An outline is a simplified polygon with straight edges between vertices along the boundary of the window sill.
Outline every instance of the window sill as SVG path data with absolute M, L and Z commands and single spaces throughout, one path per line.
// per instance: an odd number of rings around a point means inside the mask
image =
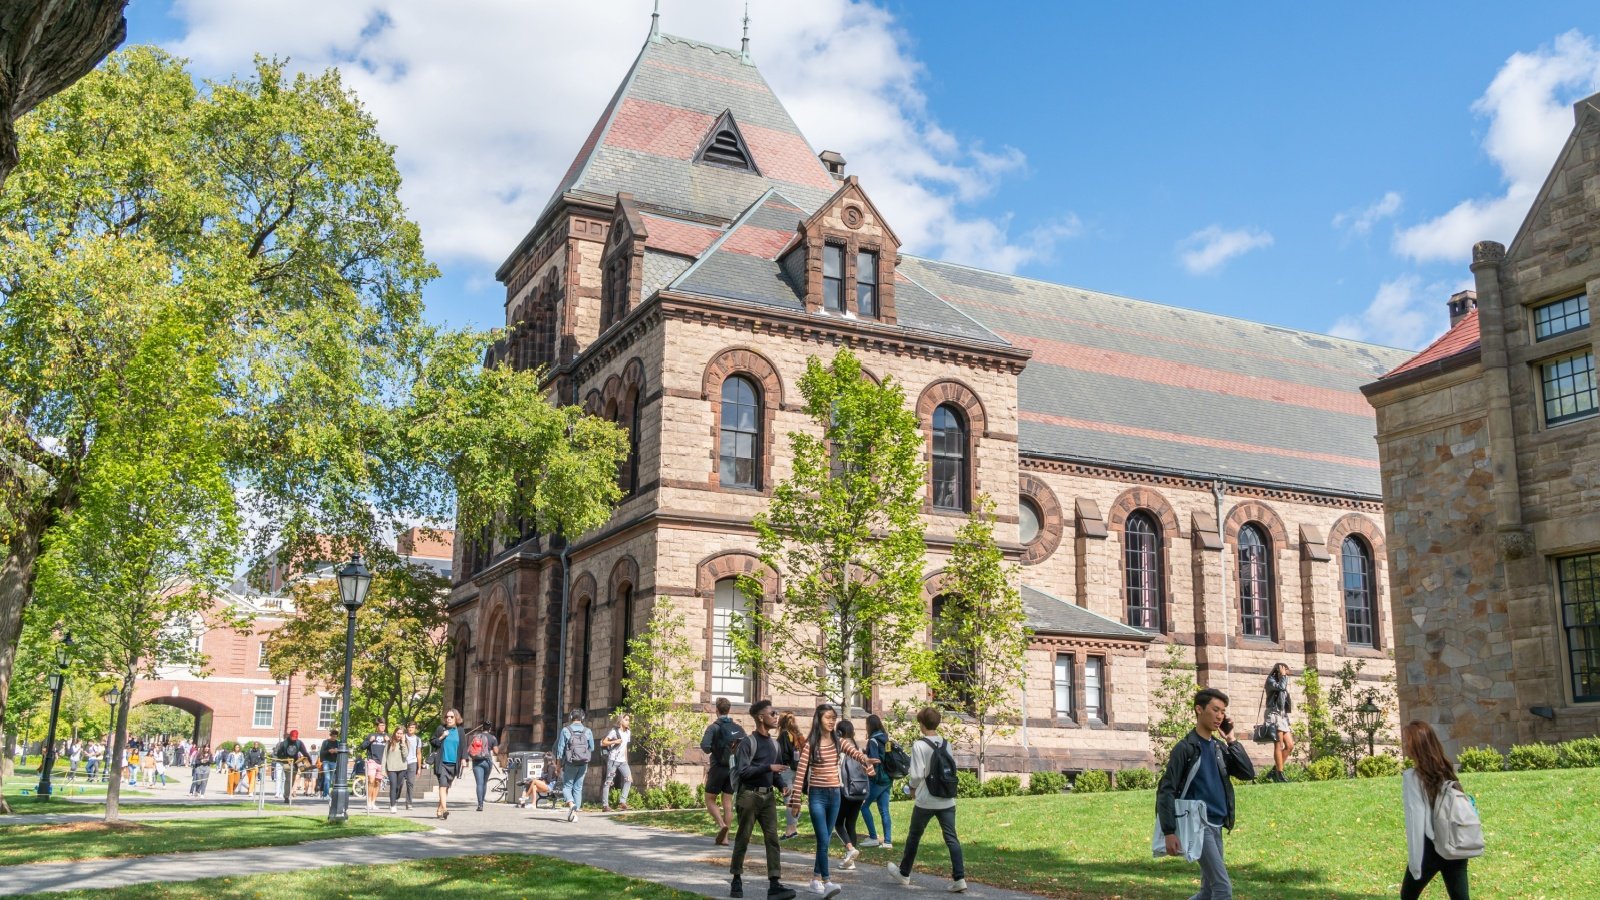
M 1576 414 L 1566 417 L 1553 420 L 1546 419 L 1544 423 L 1545 431 L 1592 420 L 1600 416 L 1600 409 L 1588 412 Z
M 1364 659 L 1386 659 L 1390 656 L 1388 651 L 1379 647 L 1356 645 L 1346 645 L 1339 648 L 1336 655 Z

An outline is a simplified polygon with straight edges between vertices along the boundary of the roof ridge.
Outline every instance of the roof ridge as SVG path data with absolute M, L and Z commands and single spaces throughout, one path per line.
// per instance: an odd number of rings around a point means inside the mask
M 1406 353 L 1414 352 L 1409 349 L 1359 340 L 1237 316 L 1136 297 L 1013 273 L 1000 272 L 972 265 L 911 254 L 901 254 L 911 259 L 932 264 L 948 266 L 1000 277 L 1018 279 L 1052 287 L 1069 289 L 1147 305 L 1263 327 L 1275 328 L 1303 335 L 1336 340 L 1350 344 Z
M 656 36 L 661 41 L 668 41 L 728 55 L 742 64 L 753 65 L 745 62 L 740 51 L 699 40 L 662 32 Z

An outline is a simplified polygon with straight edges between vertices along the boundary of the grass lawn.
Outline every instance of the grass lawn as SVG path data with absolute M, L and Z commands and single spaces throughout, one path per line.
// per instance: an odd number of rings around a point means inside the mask
M 149 855 L 183 851 L 196 851 L 286 845 L 338 837 L 354 837 L 401 831 L 426 831 L 429 827 L 398 818 L 356 817 L 341 825 L 329 825 L 323 817 L 297 816 L 266 816 L 262 817 L 156 820 L 110 825 L 100 822 L 81 822 L 53 825 L 17 825 L 0 827 L 0 866 L 42 862 Z
M 1061 898 L 1123 898 L 1129 900 L 1188 897 L 1199 887 L 1198 867 L 1176 859 L 1152 859 L 1149 849 L 1154 816 L 1154 791 L 960 800 L 958 818 L 969 879 Z M 1397 897 L 1406 862 L 1399 777 L 1366 780 L 1241 786 L 1237 790 L 1239 827 L 1226 836 L 1226 853 L 1237 896 L 1295 900 Z M 1463 779 L 1484 818 L 1488 854 L 1470 863 L 1473 897 L 1562 900 L 1600 895 L 1600 774 L 1591 769 L 1466 775 Z M 709 817 L 703 813 L 630 813 L 625 821 L 710 835 Z M 935 823 L 923 838 L 917 869 L 948 876 L 948 859 Z M 912 808 L 904 802 L 891 804 L 897 842 L 902 841 Z M 899 842 L 895 850 L 865 849 L 862 862 L 878 866 L 899 856 Z M 807 836 L 785 846 L 803 850 L 811 844 Z
M 99 900 L 227 900 L 244 897 L 253 900 L 321 900 L 325 898 L 371 897 L 392 900 L 443 896 L 485 900 L 559 900 L 595 897 L 652 900 L 690 900 L 699 896 L 636 880 L 585 866 L 541 856 L 496 855 L 488 856 L 425 860 L 377 866 L 348 866 L 237 878 L 217 878 L 183 883 L 143 884 L 101 891 L 74 891 L 29 895 L 50 900 L 80 898 Z

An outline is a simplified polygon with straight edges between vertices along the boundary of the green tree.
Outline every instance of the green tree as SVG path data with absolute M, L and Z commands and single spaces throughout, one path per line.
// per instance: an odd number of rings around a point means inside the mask
M 622 686 L 626 699 L 622 707 L 632 718 L 633 742 L 646 757 L 641 787 L 659 787 L 670 779 L 684 749 L 696 739 L 700 718 L 684 701 L 696 692 L 697 661 L 685 632 L 685 616 L 673 606 L 670 598 L 662 595 L 655 603 L 644 631 L 629 640 L 626 650 Z
M 188 738 L 192 736 L 196 721 L 192 714 L 172 706 L 158 703 L 147 703 L 132 709 L 129 718 L 128 735 L 149 739 L 164 736 L 175 738 Z
M 1182 646 L 1174 642 L 1167 644 L 1165 657 L 1159 671 L 1157 688 L 1152 697 L 1152 709 L 1147 726 L 1153 758 L 1158 768 L 1164 768 L 1173 746 L 1194 728 L 1194 697 L 1199 688 L 1194 675 L 1194 666 L 1186 661 Z
M 799 387 L 815 432 L 791 431 L 792 476 L 776 486 L 768 509 L 755 517 L 761 560 L 781 578 L 782 602 L 767 608 L 756 601 L 730 632 L 741 663 L 767 674 L 779 687 L 809 692 L 847 707 L 867 696 L 873 684 L 905 684 L 928 624 L 921 586 L 925 546 L 920 507 L 926 472 L 920 426 L 897 381 L 887 376 L 881 385 L 864 376 L 855 354 L 844 347 L 829 364 L 811 357 Z M 745 575 L 738 584 L 746 597 L 758 598 L 763 594 L 759 579 Z
M 938 704 L 962 715 L 956 720 L 975 751 L 979 779 L 986 774 L 986 753 L 992 741 L 1014 732 L 1020 692 L 1024 685 L 1026 652 L 1032 633 L 1026 626 L 1026 614 L 1017 583 L 1019 567 L 1003 565 L 1003 556 L 994 537 L 994 502 L 986 495 L 979 496 L 967 521 L 958 532 L 945 570 L 941 593 L 943 603 L 939 617 L 933 623 L 933 642 L 918 668 Z
M 1361 726 L 1358 708 L 1370 697 L 1380 711 L 1377 727 L 1373 735 L 1373 743 L 1381 745 L 1393 743 L 1393 735 L 1388 726 L 1398 712 L 1393 690 L 1392 676 L 1384 676 L 1376 686 L 1362 683 L 1360 675 L 1365 666 L 1365 660 L 1347 660 L 1336 675 L 1328 690 L 1328 711 L 1338 742 L 1335 754 L 1343 760 L 1350 771 L 1354 771 L 1361 758 L 1367 755 L 1368 740 L 1367 733 Z
M 1307 667 L 1299 678 L 1305 700 L 1302 708 L 1305 715 L 1305 739 L 1297 748 L 1304 744 L 1308 748 L 1309 758 L 1313 760 L 1329 756 L 1339 756 L 1343 741 L 1331 718 L 1318 670 Z

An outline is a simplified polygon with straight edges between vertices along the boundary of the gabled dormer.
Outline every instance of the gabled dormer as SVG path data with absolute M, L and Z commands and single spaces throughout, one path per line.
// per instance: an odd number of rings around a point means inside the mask
M 900 241 L 862 189 L 856 177 L 849 176 L 837 192 L 808 219 L 800 223 L 797 244 L 782 257 L 783 266 L 802 290 L 806 309 L 811 312 L 851 316 L 894 324 L 896 320 L 894 298 L 895 272 L 899 257 Z
M 760 174 L 753 155 L 733 116 L 731 109 L 725 109 L 702 140 L 694 156 L 695 163 L 713 165 Z
M 643 270 L 643 258 L 647 236 L 645 224 L 630 192 L 619 192 L 617 196 L 613 218 L 601 258 L 601 302 L 599 330 L 603 332 L 614 323 L 621 320 L 639 300 Z

